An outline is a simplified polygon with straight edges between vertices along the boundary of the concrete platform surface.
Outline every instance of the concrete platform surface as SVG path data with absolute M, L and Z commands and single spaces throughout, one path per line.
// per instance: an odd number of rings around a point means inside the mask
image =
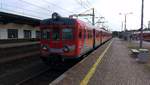
M 126 47 L 126 43 L 122 41 L 119 39 L 114 39 L 114 40 L 110 48 L 107 53 L 104 57 L 101 64 L 97 67 L 97 69 L 95 73 L 91 79 L 88 84 L 91 85 L 150 85 L 150 69 L 145 67 L 145 65 L 144 64 L 140 64 L 135 61 L 136 60 L 130 57 L 130 52 L 128 48 Z
M 36 42 L 27 42 L 15 43 L 2 44 L 1 43 L 0 48 L 8 48 L 21 46 L 30 45 L 36 44 L 40 44 L 40 42 L 38 41 Z
M 109 43 L 107 43 L 88 56 L 87 58 L 82 61 L 66 72 L 61 76 L 50 84 L 49 85 L 90 85 L 150 85 L 150 68 L 146 68 L 148 67 L 144 64 L 141 64 L 137 63 L 135 59 L 131 57 L 129 48 L 127 47 L 127 43 L 115 37 L 109 47 Z M 103 56 L 103 58 L 101 59 L 100 60 L 98 64 L 97 61 L 98 59 Z M 94 64 L 97 63 L 97 65 Z M 106 49 L 108 50 L 103 50 Z

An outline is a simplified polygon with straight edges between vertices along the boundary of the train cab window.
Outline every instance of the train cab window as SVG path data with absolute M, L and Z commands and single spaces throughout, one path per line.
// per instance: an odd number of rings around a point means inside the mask
M 50 39 L 50 30 L 42 30 L 42 39 Z
M 60 40 L 60 30 L 58 29 L 53 29 L 52 34 L 52 40 Z
M 69 40 L 73 39 L 73 30 L 72 29 L 64 28 L 66 29 L 62 29 L 62 39 L 65 40 Z

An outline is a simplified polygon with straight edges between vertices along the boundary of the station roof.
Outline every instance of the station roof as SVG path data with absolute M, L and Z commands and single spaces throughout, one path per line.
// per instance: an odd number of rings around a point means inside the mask
M 39 25 L 41 20 L 33 18 L 23 16 L 9 13 L 1 12 L 0 13 L 0 23 L 5 23 L 3 24 L 11 23 L 24 24 L 35 26 L 38 26 Z

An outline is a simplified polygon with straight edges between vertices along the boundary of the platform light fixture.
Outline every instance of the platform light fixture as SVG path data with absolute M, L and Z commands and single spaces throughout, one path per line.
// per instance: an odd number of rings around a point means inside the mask
M 132 14 L 134 13 L 132 12 L 128 12 L 130 13 L 126 13 L 122 14 L 124 13 L 119 13 L 119 15 L 124 15 L 124 19 L 125 17 L 124 22 L 124 31 L 126 31 L 127 30 L 126 25 L 127 19 L 127 15 Z

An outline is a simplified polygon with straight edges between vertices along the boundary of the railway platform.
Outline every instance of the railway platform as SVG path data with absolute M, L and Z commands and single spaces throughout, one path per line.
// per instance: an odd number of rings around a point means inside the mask
M 137 63 L 135 59 L 131 57 L 131 53 L 127 44 L 129 44 L 128 43 L 124 41 L 117 38 L 115 38 L 113 39 L 92 53 L 86 58 L 69 70 L 62 75 L 58 78 L 49 84 L 50 85 L 150 85 L 150 67 L 149 67 L 145 64 L 141 64 Z
M 2 49 L 3 48 L 9 48 L 16 47 L 29 45 L 38 44 L 41 42 L 37 41 L 35 42 L 28 42 L 16 43 L 10 43 L 4 44 L 0 44 L 0 48 Z
M 0 44 L 0 64 L 5 63 L 12 61 L 21 59 L 29 57 L 34 55 L 38 55 L 40 52 L 39 53 L 40 46 L 40 42 L 38 41 L 34 42 L 28 42 L 16 43 L 12 43 Z

